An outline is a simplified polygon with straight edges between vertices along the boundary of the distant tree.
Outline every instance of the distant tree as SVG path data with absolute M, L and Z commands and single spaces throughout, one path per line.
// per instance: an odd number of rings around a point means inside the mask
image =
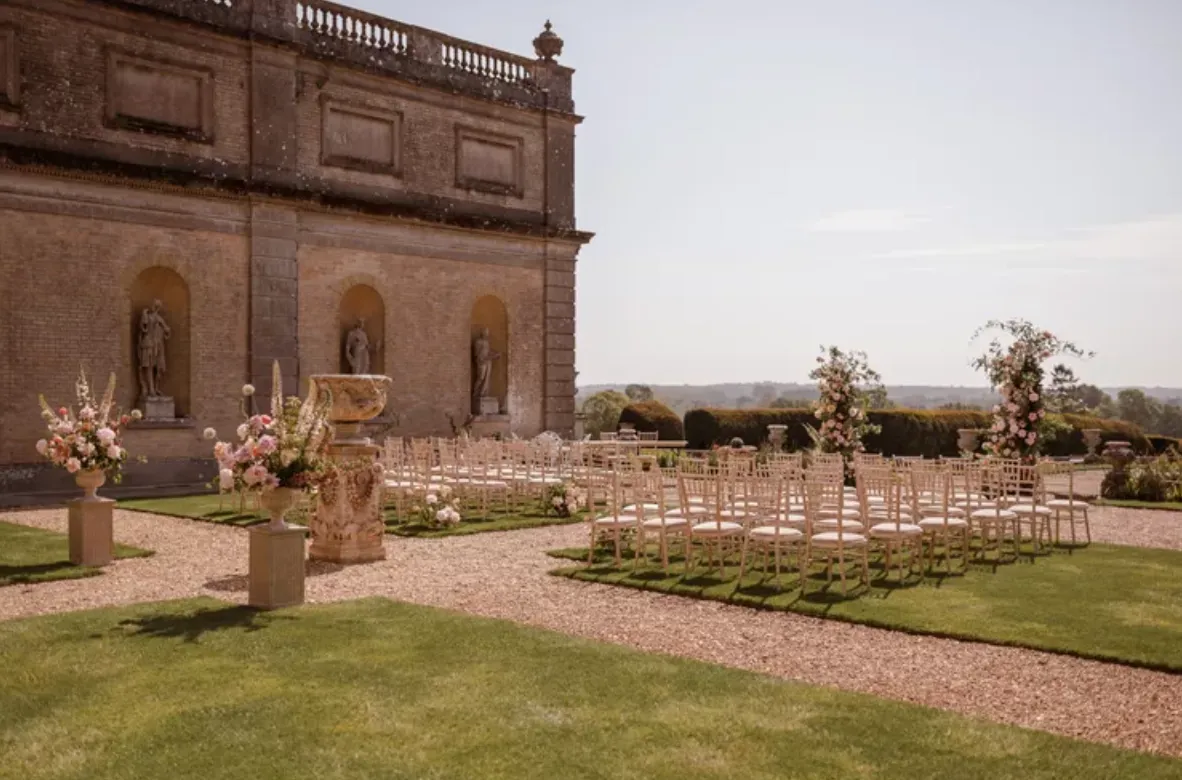
M 1120 419 L 1141 426 L 1144 430 L 1154 432 L 1157 420 L 1161 413 L 1161 404 L 1138 389 L 1128 388 L 1119 392 L 1116 401 L 1117 408 Z
M 960 402 L 948 402 L 935 407 L 940 410 L 959 411 L 981 411 L 985 408 L 983 406 L 973 404 Z
M 741 409 L 751 408 L 754 404 L 755 399 L 750 396 L 745 395 L 739 397 L 736 402 L 736 408 Z
M 613 432 L 617 430 L 621 412 L 632 401 L 628 396 L 615 390 L 604 390 L 589 397 L 582 406 L 582 411 L 586 415 L 585 426 L 585 433 L 597 435 L 603 432 Z
M 771 402 L 767 408 L 782 409 L 806 409 L 811 407 L 812 403 L 812 399 L 796 396 L 782 395 Z
M 1182 407 L 1172 401 L 1162 404 L 1156 427 L 1155 433 L 1176 438 L 1182 438 Z
M 869 388 L 866 392 L 866 396 L 867 408 L 873 410 L 884 410 L 898 408 L 896 404 L 888 398 L 888 391 L 883 385 L 877 385 Z
M 768 408 L 776 399 L 777 393 L 775 385 L 771 383 L 760 383 L 753 386 L 752 393 L 756 405 L 762 408 Z
M 625 387 L 624 393 L 631 401 L 635 402 L 652 400 L 655 395 L 649 386 L 637 384 L 630 384 Z
M 1109 395 L 1094 385 L 1088 384 L 1080 384 L 1077 392 L 1077 396 L 1084 408 L 1095 413 L 1095 411 L 1106 405 L 1112 406 L 1113 402 Z
M 1045 407 L 1048 412 L 1077 414 L 1086 411 L 1086 407 L 1080 397 L 1080 384 L 1073 370 L 1064 364 L 1058 364 L 1053 367 L 1049 385 L 1046 391 Z

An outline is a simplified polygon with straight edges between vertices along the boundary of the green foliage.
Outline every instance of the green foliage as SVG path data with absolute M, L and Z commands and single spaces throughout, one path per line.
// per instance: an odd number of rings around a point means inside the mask
M 630 404 L 623 409 L 619 417 L 619 423 L 632 423 L 638 432 L 657 432 L 660 440 L 680 441 L 685 438 L 683 421 L 669 407 L 657 400 L 648 400 Z
M 635 384 L 629 384 L 624 388 L 624 393 L 632 402 L 638 402 L 651 400 L 655 397 L 651 388 L 645 385 Z
M 627 395 L 615 390 L 604 390 L 590 397 L 583 403 L 582 412 L 586 415 L 585 426 L 585 432 L 594 436 L 604 432 L 612 432 L 617 431 L 621 413 L 631 402 Z
M 1109 420 L 1083 415 L 1066 414 L 1062 415 L 1048 415 L 1044 423 L 1057 417 L 1072 429 L 1071 434 L 1062 435 L 1055 441 L 1044 442 L 1043 454 L 1058 457 L 1087 454 L 1087 447 L 1084 441 L 1082 431 L 1086 429 L 1100 429 L 1101 443 L 1098 452 L 1102 452 L 1104 444 L 1110 441 L 1128 441 L 1132 446 L 1133 451 L 1139 454 L 1149 453 L 1153 448 L 1142 430 L 1136 426 L 1119 420 Z
M 1182 456 L 1172 452 L 1154 458 L 1118 465 L 1106 475 L 1101 488 L 1101 495 L 1107 499 L 1144 501 L 1149 502 L 1173 502 L 1182 501 Z
M 936 457 L 952 457 L 958 455 L 958 429 L 987 429 L 994 418 L 988 412 L 944 410 L 898 410 L 870 410 L 868 421 L 882 427 L 881 432 L 865 436 L 866 451 L 892 455 Z M 684 417 L 689 449 L 708 449 L 714 445 L 725 445 L 733 436 L 741 437 L 747 444 L 758 445 L 768 440 L 768 424 L 783 424 L 789 426 L 784 437 L 788 450 L 805 450 L 813 446 L 805 426 L 815 424 L 816 417 L 808 410 L 786 409 L 694 409 Z M 1059 432 L 1055 440 L 1046 442 L 1045 454 L 1056 456 L 1083 455 L 1088 451 L 1081 432 L 1085 428 L 1100 428 L 1102 441 L 1118 440 L 1129 441 L 1137 453 L 1147 453 L 1153 448 L 1141 430 L 1127 423 L 1078 415 L 1048 415 L 1044 421 Z

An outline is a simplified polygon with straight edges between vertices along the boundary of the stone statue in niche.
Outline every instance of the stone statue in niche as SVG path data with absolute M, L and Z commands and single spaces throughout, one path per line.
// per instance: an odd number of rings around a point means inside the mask
M 491 384 L 491 372 L 493 362 L 501 357 L 500 353 L 492 350 L 489 338 L 489 329 L 481 326 L 472 344 L 473 374 L 472 398 L 473 402 L 473 413 L 479 415 L 500 413 L 499 403 L 498 399 L 488 397 Z
M 171 330 L 164 317 L 162 301 L 156 299 L 150 308 L 144 308 L 140 316 L 137 350 L 140 391 L 145 419 L 175 419 L 175 405 L 172 398 L 162 395 L 160 391 L 160 379 L 167 369 L 165 342 L 171 337 Z
M 371 346 L 365 329 L 365 318 L 359 318 L 356 325 L 346 334 L 345 349 L 345 355 L 352 374 L 357 375 L 370 375 L 370 350 L 376 351 L 379 347 L 380 343 Z

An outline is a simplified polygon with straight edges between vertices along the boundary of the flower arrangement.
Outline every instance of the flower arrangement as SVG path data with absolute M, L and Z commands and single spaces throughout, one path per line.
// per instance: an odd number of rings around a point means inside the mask
M 545 509 L 547 514 L 553 509 L 557 516 L 564 518 L 570 517 L 585 504 L 585 497 L 582 490 L 572 485 L 563 483 L 549 486 L 547 490 L 547 504 Z
M 974 339 L 987 330 L 1000 330 L 1013 338 L 1007 347 L 997 338 L 989 344 L 985 353 L 971 364 L 987 374 L 993 388 L 1001 394 L 1001 402 L 992 408 L 993 420 L 984 448 L 987 454 L 1005 458 L 1034 459 L 1041 441 L 1046 415 L 1043 385 L 1044 371 L 1042 364 L 1056 354 L 1068 354 L 1078 357 L 1092 356 L 1072 343 L 1060 339 L 1049 331 L 1040 330 L 1027 321 L 1014 319 L 1006 321 L 989 321 L 974 334 Z
M 245 401 L 254 394 L 254 388 L 246 384 L 242 389 L 242 412 L 245 420 L 236 430 L 238 444 L 219 441 L 214 444 L 214 455 L 219 465 L 219 488 L 224 492 L 261 490 L 281 487 L 306 490 L 314 486 L 325 465 L 325 452 L 333 433 L 327 417 L 331 408 L 331 396 L 312 385 L 307 398 L 302 401 L 297 397 L 283 398 L 280 368 L 277 361 L 273 367 L 273 388 L 270 414 L 248 414 Z M 209 439 L 216 439 L 216 431 L 207 428 L 203 434 Z
M 867 435 L 881 432 L 881 427 L 868 421 L 866 413 L 870 393 L 882 393 L 881 376 L 870 368 L 864 352 L 844 352 L 836 347 L 822 348 L 822 355 L 817 357 L 817 365 L 809 376 L 817 381 L 820 398 L 814 404 L 814 416 L 819 422 L 818 429 L 808 428 L 809 434 L 820 451 L 827 453 L 840 453 L 848 467 L 855 452 L 864 452 L 863 438 Z
M 139 410 L 133 410 L 128 414 L 121 414 L 114 404 L 116 376 L 112 373 L 102 398 L 95 402 L 84 369 L 80 374 L 75 386 L 78 412 L 64 406 L 54 411 L 43 395 L 39 396 L 42 417 L 47 425 L 49 437 L 36 442 L 36 451 L 54 464 L 73 474 L 84 471 L 101 471 L 110 476 L 115 483 L 120 483 L 122 466 L 128 455 L 122 443 L 122 429 L 133 420 L 138 420 L 142 416 Z
M 459 524 L 462 519 L 453 490 L 449 485 L 442 485 L 436 490 L 428 489 L 421 502 L 412 506 L 411 514 L 417 516 L 420 524 L 432 529 L 439 529 L 451 527 Z

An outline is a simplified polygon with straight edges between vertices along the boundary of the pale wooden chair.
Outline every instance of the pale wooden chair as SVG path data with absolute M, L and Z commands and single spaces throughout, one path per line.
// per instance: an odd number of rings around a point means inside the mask
M 897 562 L 900 583 L 905 579 L 903 563 L 905 557 L 909 569 L 913 569 L 922 558 L 923 529 L 913 522 L 905 496 L 905 478 L 889 466 L 861 467 L 857 470 L 856 479 L 863 511 L 867 514 L 869 526 L 868 535 L 872 543 L 876 543 L 883 552 L 884 575 L 889 577 L 892 561 Z M 871 503 L 870 498 L 881 497 L 881 503 Z
M 928 569 L 934 569 L 937 548 L 942 544 L 943 554 L 947 572 L 952 573 L 953 544 L 958 541 L 961 550 L 962 570 L 967 570 L 971 535 L 970 523 L 962 509 L 959 514 L 949 511 L 957 508 L 953 507 L 953 482 L 947 469 L 942 467 L 934 472 L 935 480 L 933 484 L 938 493 L 938 503 L 934 505 L 940 510 L 935 513 L 928 513 L 916 522 L 922 532 L 922 538 L 928 549 Z M 912 471 L 913 483 L 926 475 L 922 470 Z M 913 489 L 913 494 L 917 495 L 923 492 L 917 484 Z
M 869 540 L 865 535 L 846 530 L 845 524 L 838 522 L 833 530 L 809 533 L 805 557 L 805 572 L 802 587 L 807 589 L 807 574 L 810 570 L 816 557 L 825 559 L 827 582 L 832 583 L 834 561 L 838 566 L 843 598 L 848 593 L 846 563 L 848 555 L 861 562 L 861 582 L 869 583 Z M 818 515 L 822 506 L 827 505 L 832 495 L 840 518 L 844 505 L 845 495 L 844 490 L 833 491 L 833 479 L 805 478 L 806 513 L 811 530 L 818 526 Z
M 1077 525 L 1082 522 L 1086 543 L 1091 544 L 1089 512 L 1090 504 L 1075 497 L 1075 464 L 1068 463 L 1060 465 L 1052 463 L 1049 467 L 1049 474 L 1067 476 L 1067 498 L 1063 499 L 1058 498 L 1048 499 L 1044 504 L 1053 511 L 1053 542 L 1057 545 L 1061 543 L 1061 525 L 1065 520 L 1070 532 L 1071 546 L 1077 546 Z
M 783 474 L 769 468 L 757 469 L 750 479 L 748 495 L 754 499 L 753 504 L 757 510 L 745 537 L 740 557 L 740 582 L 746 569 L 750 552 L 763 553 L 763 570 L 766 575 L 769 559 L 774 557 L 775 583 L 781 588 L 782 557 L 785 552 L 795 557 L 796 565 L 803 583 L 806 540 L 804 531 L 788 524 L 783 499 L 783 493 L 786 481 Z

